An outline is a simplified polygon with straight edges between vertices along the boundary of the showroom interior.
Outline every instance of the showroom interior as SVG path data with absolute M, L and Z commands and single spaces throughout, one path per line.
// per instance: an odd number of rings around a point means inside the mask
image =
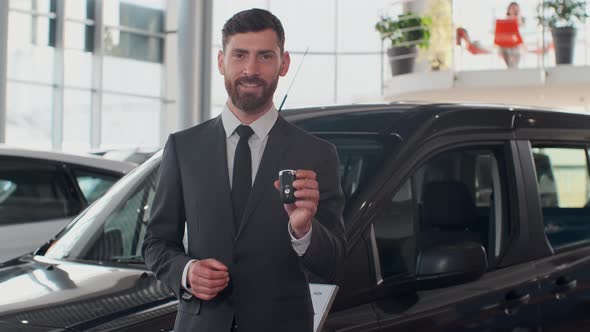
M 315 331 L 587 331 L 590 319 L 590 0 L 149 0 L 0 0 L 0 331 L 190 331 L 181 324 L 219 324 L 231 332 L 284 331 L 263 325 L 267 322 L 314 325 Z M 229 40 L 253 44 L 222 54 L 222 29 L 230 16 L 251 8 L 266 9 L 281 20 L 291 67 L 269 96 L 264 82 L 252 79 L 283 70 L 285 55 L 279 56 L 280 42 L 265 50 L 269 30 L 231 34 Z M 272 96 L 275 108 L 244 110 L 228 94 L 245 106 L 254 97 Z M 283 314 L 294 307 L 307 320 Z M 233 81 L 219 71 L 240 72 Z M 209 275 L 198 275 L 204 265 Z
M 276 0 L 247 1 L 119 0 L 7 0 L 0 3 L 0 141 L 10 145 L 40 149 L 82 153 L 117 148 L 144 147 L 154 149 L 162 146 L 168 134 L 216 116 L 220 113 L 226 98 L 222 77 L 216 69 L 216 57 L 221 45 L 221 27 L 227 18 L 239 10 L 254 7 L 269 9 L 282 19 L 287 32 L 286 47 L 293 59 L 291 71 L 279 83 L 274 102 L 278 106 L 291 85 L 284 108 L 400 101 L 464 101 L 554 107 L 588 112 L 590 100 L 588 93 L 590 54 L 589 24 L 578 24 L 572 65 L 556 66 L 549 29 L 538 23 L 539 1 L 526 0 L 520 3 L 524 23 L 520 29 L 525 48 L 518 68 L 507 68 L 494 41 L 494 20 L 503 17 L 508 2 L 499 0 L 480 2 L 461 0 L 371 1 L 365 2 L 336 0 L 291 2 Z M 387 51 L 390 45 L 374 28 L 382 15 L 393 17 L 405 11 L 432 18 L 429 47 L 418 47 L 412 72 L 400 75 L 392 75 Z M 471 38 L 488 50 L 488 54 L 472 54 L 463 42 L 458 46 L 456 30 L 460 27 L 466 28 Z

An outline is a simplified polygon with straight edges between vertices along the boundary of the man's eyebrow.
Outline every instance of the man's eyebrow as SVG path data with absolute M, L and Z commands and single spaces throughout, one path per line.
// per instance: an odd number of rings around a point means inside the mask
M 245 49 L 237 48 L 235 49 L 234 49 L 230 52 L 235 53 L 249 53 L 249 50 Z
M 269 54 L 273 54 L 277 53 L 273 50 L 269 49 L 267 50 L 260 50 L 256 52 L 257 54 L 262 55 Z M 233 53 L 250 53 L 250 50 L 241 48 L 236 48 L 231 51 Z

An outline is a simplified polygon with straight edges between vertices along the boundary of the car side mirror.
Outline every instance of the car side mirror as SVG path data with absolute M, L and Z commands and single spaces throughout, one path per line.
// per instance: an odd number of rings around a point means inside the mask
M 477 279 L 483 275 L 488 267 L 486 251 L 481 244 L 473 242 L 461 242 L 451 244 L 434 246 L 420 251 L 418 257 L 416 267 L 416 277 L 419 289 L 430 289 L 454 285 Z

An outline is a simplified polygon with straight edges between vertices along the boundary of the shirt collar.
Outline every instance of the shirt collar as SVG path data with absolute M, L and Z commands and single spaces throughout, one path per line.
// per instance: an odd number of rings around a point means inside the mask
M 278 117 L 278 112 L 273 104 L 269 110 L 262 116 L 258 119 L 249 125 L 253 130 L 255 135 L 262 140 L 267 136 L 274 125 Z M 221 114 L 222 121 L 226 135 L 226 138 L 228 138 L 234 133 L 236 128 L 241 124 L 240 120 L 230 111 L 226 104 Z

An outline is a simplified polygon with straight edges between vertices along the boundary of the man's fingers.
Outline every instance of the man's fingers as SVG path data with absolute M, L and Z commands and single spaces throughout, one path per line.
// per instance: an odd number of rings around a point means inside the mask
M 318 189 L 318 182 L 314 180 L 306 179 L 298 179 L 293 182 L 293 186 L 297 189 Z
M 312 200 L 318 201 L 319 199 L 319 192 L 316 190 L 305 189 L 296 190 L 294 194 L 296 198 L 301 199 L 308 200 Z
M 204 268 L 198 269 L 197 276 L 202 278 L 211 280 L 216 279 L 225 279 L 229 276 L 228 272 L 224 271 L 220 271 Z
M 296 170 L 296 178 L 299 179 L 308 179 L 315 180 L 317 177 L 316 173 L 314 171 L 308 170 Z
M 315 202 L 306 200 L 298 200 L 294 203 L 297 208 L 302 208 L 310 210 L 311 212 L 315 214 L 317 208 L 317 204 Z
M 280 190 L 280 184 L 278 180 L 277 179 L 274 183 L 274 187 L 278 190 Z
M 196 281 L 197 285 L 210 288 L 223 287 L 227 286 L 228 282 L 229 282 L 229 278 L 221 279 L 209 279 L 201 277 L 198 277 Z
M 197 293 L 208 295 L 215 295 L 222 291 L 226 286 L 210 288 L 206 287 L 199 286 L 196 290 Z
M 207 259 L 199 261 L 203 267 L 204 266 L 211 268 L 215 270 L 224 271 L 228 271 L 228 270 L 227 266 L 226 266 L 220 262 L 214 259 Z

